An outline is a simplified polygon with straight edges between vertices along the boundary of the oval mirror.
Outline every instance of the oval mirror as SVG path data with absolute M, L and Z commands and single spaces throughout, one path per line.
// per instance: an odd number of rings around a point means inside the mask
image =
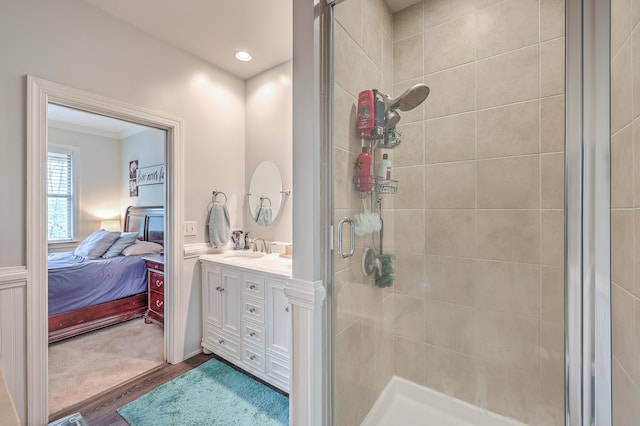
M 271 224 L 276 218 L 280 210 L 282 202 L 282 181 L 280 172 L 276 165 L 270 161 L 264 161 L 258 165 L 252 176 L 249 189 L 249 205 L 250 213 L 253 219 L 258 225 L 267 226 Z

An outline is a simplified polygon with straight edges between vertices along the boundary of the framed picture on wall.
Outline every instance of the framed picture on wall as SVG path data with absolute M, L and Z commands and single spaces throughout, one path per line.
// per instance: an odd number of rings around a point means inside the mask
M 129 162 L 129 178 L 131 179 L 135 179 L 137 178 L 138 160 L 134 160 Z
M 138 195 L 138 189 L 137 180 L 135 179 L 129 179 L 129 196 L 132 197 L 137 197 Z

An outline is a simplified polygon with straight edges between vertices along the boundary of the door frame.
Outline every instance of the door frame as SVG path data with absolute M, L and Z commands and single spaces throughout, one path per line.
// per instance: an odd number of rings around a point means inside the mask
M 185 322 L 188 300 L 187 289 L 179 285 L 183 277 L 184 245 L 182 231 L 184 198 L 183 136 L 184 128 L 183 120 L 161 113 L 132 105 L 35 77 L 27 75 L 27 207 L 26 247 L 27 280 L 27 424 L 48 424 L 48 320 L 47 219 L 46 165 L 47 157 L 47 104 L 53 103 L 164 130 L 167 134 L 165 145 L 166 178 L 165 195 L 165 276 L 170 285 L 165 288 L 165 355 L 168 363 L 177 363 L 184 359 Z

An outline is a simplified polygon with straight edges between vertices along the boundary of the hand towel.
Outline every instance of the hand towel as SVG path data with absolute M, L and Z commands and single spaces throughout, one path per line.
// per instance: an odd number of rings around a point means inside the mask
M 272 222 L 272 209 L 269 207 L 260 207 L 257 214 L 256 219 L 257 224 L 263 226 L 267 226 L 271 224 Z
M 209 211 L 207 221 L 208 230 L 210 242 L 215 248 L 227 244 L 231 231 L 229 213 L 225 204 L 221 204 L 217 202 L 214 202 Z

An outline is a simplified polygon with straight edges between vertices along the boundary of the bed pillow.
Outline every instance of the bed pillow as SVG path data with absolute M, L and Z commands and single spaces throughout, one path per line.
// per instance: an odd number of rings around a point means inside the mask
M 139 255 L 150 254 L 158 254 L 162 252 L 163 246 L 159 244 L 153 242 L 145 241 L 136 241 L 135 243 L 129 246 L 122 251 L 122 254 L 125 256 Z
M 136 242 L 138 236 L 138 232 L 122 232 L 119 237 L 109 248 L 102 256 L 102 258 L 110 258 L 118 256 L 122 253 L 123 250 Z
M 120 232 L 112 232 L 101 229 L 96 231 L 90 235 L 75 249 L 74 254 L 85 259 L 96 259 L 103 255 L 107 250 L 120 236 Z

